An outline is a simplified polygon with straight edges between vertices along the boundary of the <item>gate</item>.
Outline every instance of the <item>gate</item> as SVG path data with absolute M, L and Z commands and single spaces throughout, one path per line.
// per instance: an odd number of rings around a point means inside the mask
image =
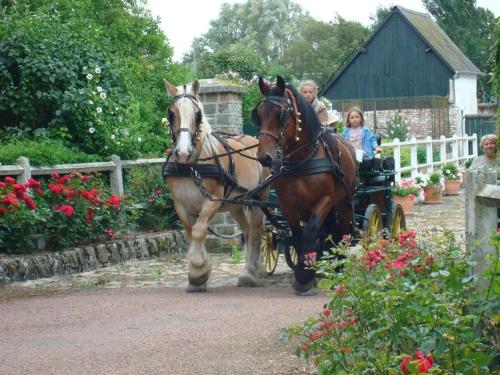
M 482 137 L 487 134 L 496 134 L 496 123 L 494 117 L 487 115 L 465 115 L 465 133 L 471 135 L 475 133 L 477 134 L 478 150 L 478 155 L 482 155 L 483 153 L 479 146 L 480 141 Z

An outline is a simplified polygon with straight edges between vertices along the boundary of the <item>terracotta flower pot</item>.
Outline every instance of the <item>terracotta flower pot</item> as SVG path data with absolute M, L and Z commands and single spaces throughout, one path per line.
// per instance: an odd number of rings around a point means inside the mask
M 457 180 L 453 181 L 445 181 L 445 194 L 448 195 L 458 195 L 459 193 L 461 183 L 460 180 Z
M 393 195 L 392 197 L 392 201 L 396 204 L 400 204 L 402 206 L 405 216 L 410 215 L 413 213 L 413 209 L 414 205 L 415 197 L 410 195 L 406 196 Z
M 424 196 L 425 198 L 424 203 L 429 204 L 438 204 L 442 203 L 442 191 L 441 186 L 435 185 L 431 185 L 424 188 Z

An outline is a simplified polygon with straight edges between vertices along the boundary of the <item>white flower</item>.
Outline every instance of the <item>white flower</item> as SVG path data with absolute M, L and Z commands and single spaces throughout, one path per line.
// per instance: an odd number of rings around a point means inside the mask
M 95 128 L 94 127 L 90 127 L 88 130 L 90 134 L 93 134 L 95 132 Z
M 110 136 L 111 140 L 115 140 L 115 135 L 111 134 L 113 135 Z
M 90 81 L 91 79 L 92 81 L 93 75 L 89 73 L 89 74 L 86 75 L 86 79 Z
M 129 133 L 128 129 L 123 129 L 122 132 L 126 137 L 127 135 L 128 137 Z
M 101 70 L 98 66 L 97 68 L 96 66 L 95 71 L 96 74 L 100 74 L 101 72 Z
M 161 122 L 163 123 L 161 124 L 166 124 L 167 122 L 167 118 L 162 118 Z
M 103 90 L 101 86 L 97 86 L 96 89 L 98 92 L 102 92 Z
M 93 101 L 91 100 L 89 100 L 88 103 L 89 105 L 93 105 Z
M 107 97 L 105 93 L 103 91 L 100 95 L 101 99 L 105 100 Z
M 138 137 L 137 140 L 138 142 L 142 142 L 142 138 L 140 137 Z
M 101 107 L 97 107 L 96 109 L 97 113 L 102 113 L 102 108 Z

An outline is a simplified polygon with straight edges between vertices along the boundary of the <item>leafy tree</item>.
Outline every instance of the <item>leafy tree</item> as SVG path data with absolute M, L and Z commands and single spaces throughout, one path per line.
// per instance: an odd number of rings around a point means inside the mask
M 281 61 L 297 79 L 312 78 L 320 85 L 326 82 L 331 75 L 363 40 L 368 36 L 367 29 L 360 24 L 356 22 L 347 21 L 338 15 L 333 22 L 329 23 L 315 20 L 309 17 L 305 17 L 299 25 L 299 33 L 294 39 L 290 46 L 284 53 Z
M 43 134 L 79 146 L 84 151 L 106 155 L 117 153 L 125 157 L 133 157 L 140 152 L 157 153 L 165 147 L 167 141 L 161 118 L 168 99 L 164 92 L 162 79 L 181 72 L 171 64 L 172 51 L 157 23 L 144 8 L 141 0 L 112 0 L 105 2 L 90 0 L 73 1 L 67 0 L 4 0 L 0 6 L 0 134 L 5 140 L 9 135 L 22 134 L 30 136 Z
M 200 78 L 211 78 L 218 74 L 231 71 L 238 72 L 241 77 L 248 80 L 257 74 L 261 74 L 263 67 L 262 57 L 255 52 L 243 47 L 238 44 L 234 44 L 226 48 L 222 48 L 216 51 L 202 55 L 198 70 Z
M 386 7 L 378 4 L 375 15 L 372 15 L 369 17 L 371 22 L 370 29 L 370 31 L 375 31 L 382 23 L 387 17 L 390 13 L 393 6 L 393 5 L 388 6 Z
M 488 74 L 493 71 L 493 63 L 488 58 L 494 37 L 494 30 L 495 18 L 492 12 L 485 8 L 477 7 L 475 0 L 423 0 L 425 7 L 434 17 L 437 23 L 474 64 L 482 71 L 487 73 L 486 77 L 479 77 L 479 90 L 481 95 L 487 95 L 491 88 L 491 83 Z

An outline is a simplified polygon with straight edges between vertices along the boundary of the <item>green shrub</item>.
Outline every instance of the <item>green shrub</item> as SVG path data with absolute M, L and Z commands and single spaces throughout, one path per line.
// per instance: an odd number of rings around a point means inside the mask
M 500 233 L 495 233 L 491 243 L 496 250 L 485 276 L 491 283 L 485 295 L 477 290 L 477 276 L 470 274 L 470 261 L 450 231 L 431 238 L 417 238 L 415 232 L 401 234 L 398 241 L 391 242 L 382 240 L 363 247 L 359 256 L 353 254 L 345 261 L 342 273 L 336 272 L 337 264 L 330 259 L 321 260 L 315 267 L 323 276 L 318 285 L 331 298 L 318 316 L 310 318 L 303 325 L 287 329 L 288 336 L 299 340 L 297 353 L 307 359 L 313 359 L 318 374 L 413 374 L 426 372 L 437 374 L 481 374 L 494 373 L 494 361 L 498 353 L 499 337 L 495 327 L 498 323 L 498 295 L 494 285 L 499 265 Z M 351 241 L 345 241 L 339 250 L 346 253 Z
M 407 132 L 408 124 L 398 112 L 391 120 L 387 121 L 387 126 L 386 135 L 389 139 L 393 139 L 398 138 L 402 142 L 406 141 L 407 137 Z
M 142 230 L 153 230 L 157 231 L 166 229 L 179 228 L 180 226 L 170 193 L 167 188 L 165 183 L 162 178 L 162 172 L 161 167 L 149 167 L 135 168 L 128 171 L 125 176 L 125 190 L 127 195 L 140 207 L 136 221 L 138 228 Z
M 12 164 L 16 164 L 16 160 L 21 156 L 27 157 L 30 160 L 30 164 L 34 166 L 49 166 L 55 164 L 62 164 L 81 163 L 99 161 L 105 161 L 101 156 L 86 154 L 76 147 L 66 147 L 60 141 L 45 139 L 38 139 L 32 140 L 26 139 L 22 139 L 14 142 L 0 145 L 0 163 L 5 165 Z
M 30 239 L 30 235 L 43 234 L 49 250 L 59 250 L 70 245 L 85 243 L 98 239 L 111 238 L 121 225 L 119 218 L 123 208 L 123 200 L 119 197 L 108 194 L 96 178 L 72 173 L 64 176 L 54 173 L 48 182 L 41 183 L 33 179 L 25 184 L 18 184 L 12 177 L 6 177 L 4 181 L 0 181 L 0 252 L 13 253 L 20 253 L 33 250 L 34 246 Z M 33 189 L 31 194 L 28 189 Z

